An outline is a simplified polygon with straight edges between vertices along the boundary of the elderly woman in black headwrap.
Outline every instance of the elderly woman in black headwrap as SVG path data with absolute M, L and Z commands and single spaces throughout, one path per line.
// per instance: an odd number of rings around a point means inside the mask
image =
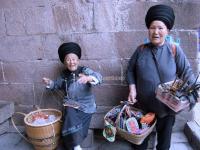
M 174 24 L 175 17 L 174 12 L 172 8 L 166 5 L 155 5 L 150 8 L 147 13 L 145 18 L 146 26 L 148 29 L 149 38 L 150 42 L 146 44 L 139 46 L 134 53 L 131 58 L 128 66 L 127 73 L 127 78 L 129 86 L 129 93 L 128 100 L 135 103 L 137 98 L 139 104 L 144 111 L 149 112 L 153 112 L 156 114 L 157 118 L 156 130 L 157 134 L 157 150 L 168 150 L 170 147 L 170 143 L 172 130 L 175 120 L 175 114 L 165 105 L 156 98 L 155 91 L 157 86 L 161 83 L 168 82 L 174 80 L 177 76 L 191 83 L 195 82 L 194 81 L 194 76 L 188 61 L 185 55 L 180 47 L 176 45 L 174 50 L 172 43 L 167 42 L 166 37 L 168 35 Z M 138 146 L 134 145 L 134 148 L 143 150 L 147 149 L 147 145 L 148 137 L 142 144 Z
M 77 150 L 81 150 L 80 145 L 88 133 L 88 130 L 92 115 L 96 110 L 95 98 L 92 92 L 92 86 L 98 84 L 102 82 L 102 77 L 99 73 L 95 72 L 89 68 L 83 66 L 79 66 L 81 55 L 81 47 L 76 43 L 71 42 L 67 43 L 64 43 L 59 47 L 58 52 L 60 60 L 65 66 L 65 71 L 64 69 L 59 78 L 53 81 L 48 78 L 44 77 L 43 81 L 47 86 L 47 88 L 52 90 L 56 89 L 60 89 L 64 90 L 65 94 L 63 102 L 64 108 L 64 112 L 62 132 L 63 140 L 65 145 L 67 149 L 72 150 L 72 149 Z

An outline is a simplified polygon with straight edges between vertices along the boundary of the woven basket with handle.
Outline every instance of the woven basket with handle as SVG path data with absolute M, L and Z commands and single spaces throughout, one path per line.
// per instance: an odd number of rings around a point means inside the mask
M 138 145 L 142 144 L 142 143 L 147 136 L 152 132 L 154 127 L 156 124 L 156 120 L 155 118 L 154 122 L 144 133 L 140 134 L 134 134 L 129 132 L 124 129 L 121 129 L 119 126 L 119 124 L 120 118 L 122 114 L 126 109 L 128 107 L 129 107 L 133 110 L 142 112 L 143 111 L 132 106 L 124 105 L 119 114 L 118 115 L 116 122 L 117 134 L 119 135 L 126 140 L 134 144 Z

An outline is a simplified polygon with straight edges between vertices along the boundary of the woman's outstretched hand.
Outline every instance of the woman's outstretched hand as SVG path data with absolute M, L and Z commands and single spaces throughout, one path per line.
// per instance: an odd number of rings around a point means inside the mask
M 82 84 L 87 84 L 85 83 L 92 82 L 93 81 L 92 77 L 87 75 L 81 74 L 79 74 L 79 77 L 78 82 Z
M 51 80 L 49 78 L 43 77 L 42 79 L 43 83 L 47 84 L 45 85 L 50 85 Z

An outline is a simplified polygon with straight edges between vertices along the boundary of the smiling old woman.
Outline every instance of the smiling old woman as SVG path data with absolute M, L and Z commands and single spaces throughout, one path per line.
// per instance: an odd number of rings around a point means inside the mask
M 149 38 L 150 42 L 144 45 L 139 46 L 134 53 L 131 58 L 128 67 L 127 74 L 127 78 L 129 86 L 129 91 L 128 100 L 135 103 L 137 99 L 142 109 L 147 112 L 155 112 L 157 119 L 156 129 L 157 135 L 157 150 L 168 150 L 170 147 L 170 143 L 172 130 L 175 120 L 175 114 L 166 106 L 158 100 L 156 99 L 155 90 L 157 86 L 161 83 L 168 82 L 174 80 L 176 76 L 191 83 L 194 81 L 194 76 L 191 69 L 190 65 L 180 46 L 176 46 L 175 51 L 173 49 L 173 45 L 165 40 L 173 26 L 175 18 L 174 12 L 172 8 L 166 5 L 155 5 L 150 8 L 147 13 L 145 19 L 146 25 L 148 29 Z M 134 149 L 138 150 L 139 149 L 144 150 L 148 149 L 147 148 L 148 137 L 142 144 L 138 146 L 134 145 Z
M 65 67 L 59 78 L 53 81 L 48 78 L 44 77 L 43 82 L 47 85 L 46 87 L 51 90 L 61 89 L 64 90 L 65 96 L 63 102 L 64 108 L 64 112 L 62 132 L 63 140 L 66 148 L 70 150 L 81 150 L 80 145 L 86 136 L 87 136 L 88 130 L 92 115 L 96 110 L 95 98 L 92 92 L 92 86 L 102 83 L 102 77 L 99 73 L 95 72 L 89 68 L 84 66 L 79 66 L 81 55 L 81 47 L 76 43 L 70 42 L 68 43 L 64 43 L 59 47 L 58 52 L 60 60 L 64 65 Z

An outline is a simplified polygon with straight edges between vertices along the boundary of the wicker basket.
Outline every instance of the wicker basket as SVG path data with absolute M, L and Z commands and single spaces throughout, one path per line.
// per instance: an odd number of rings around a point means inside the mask
M 61 111 L 60 111 L 56 109 L 38 109 L 38 110 L 30 112 L 29 114 L 19 113 L 21 112 L 17 112 L 15 113 L 21 114 L 25 116 L 24 119 L 26 133 L 28 137 L 23 136 L 17 128 L 14 122 L 13 118 L 11 118 L 13 125 L 21 136 L 28 142 L 32 144 L 36 150 L 53 150 L 57 148 L 60 137 L 61 125 L 61 119 L 62 115 Z M 37 125 L 33 124 L 34 116 L 35 115 L 39 113 L 42 113 L 46 115 L 53 115 L 55 116 L 55 120 L 48 123 L 40 124 L 42 125 Z
M 119 135 L 126 140 L 134 144 L 138 145 L 142 144 L 142 143 L 147 136 L 152 132 L 154 127 L 156 123 L 156 120 L 154 120 L 154 122 L 151 126 L 151 127 L 147 129 L 144 133 L 140 134 L 136 134 L 130 133 L 129 132 L 125 130 L 120 128 L 118 125 L 120 118 L 121 115 L 127 106 L 128 105 L 124 105 L 122 109 L 121 108 L 121 112 L 118 115 L 118 117 L 116 121 L 117 134 Z M 132 107 L 130 108 L 133 110 L 134 110 L 142 112 L 142 110 Z
M 181 100 L 177 97 L 168 91 L 164 90 L 163 86 L 161 85 L 160 84 L 156 90 L 156 98 L 159 100 L 175 112 L 177 113 L 178 112 L 189 107 L 190 103 L 189 103 L 188 99 L 185 99 L 187 98 Z M 165 83 L 166 86 L 167 84 L 167 86 L 172 84 L 174 82 L 172 81 L 170 82 Z
M 62 114 L 59 110 L 53 109 L 39 109 L 39 110 L 31 112 L 25 116 L 24 121 L 26 125 L 26 132 L 28 136 L 29 141 L 33 144 L 36 150 L 52 150 L 56 149 L 57 146 L 59 141 L 61 128 L 61 123 L 60 121 Z M 56 119 L 52 122 L 46 124 L 38 125 L 33 125 L 32 122 L 34 114 L 40 113 L 41 112 L 47 115 L 55 115 L 56 117 Z

